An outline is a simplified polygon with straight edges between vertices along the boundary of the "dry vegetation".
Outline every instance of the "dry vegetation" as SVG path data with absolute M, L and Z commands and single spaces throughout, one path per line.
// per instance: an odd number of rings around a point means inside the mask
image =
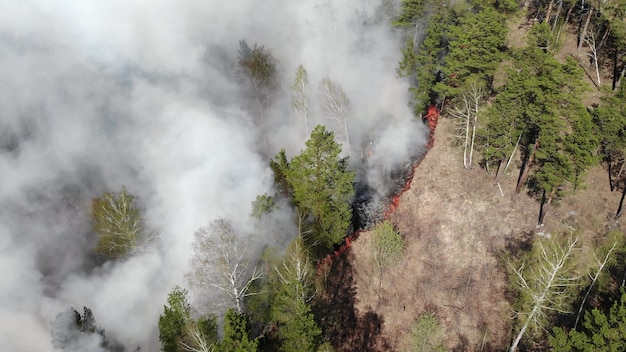
M 446 118 L 442 118 L 436 131 L 434 145 L 416 171 L 409 190 L 402 195 L 399 208 L 389 217 L 406 241 L 406 253 L 401 262 L 381 274 L 372 261 L 371 242 L 366 232 L 354 244 L 348 258 L 351 303 L 357 315 L 374 317 L 375 329 L 368 331 L 368 346 L 362 345 L 365 350 L 402 350 L 402 342 L 414 321 L 426 311 L 434 312 L 446 330 L 446 346 L 453 351 L 504 351 L 510 342 L 512 316 L 511 297 L 502 257 L 529 249 L 534 236 L 560 236 L 575 232 L 583 244 L 583 256 L 590 256 L 591 245 L 602 240 L 610 214 L 614 212 L 619 200 L 620 192 L 610 192 L 606 170 L 599 165 L 589 172 L 584 187 L 550 208 L 543 228 L 536 228 L 540 204 L 524 192 L 515 196 L 514 191 L 520 164 L 513 163 L 497 187 L 484 169 L 465 170 L 462 165 L 462 152 L 454 143 L 454 123 Z M 557 58 L 564 60 L 567 55 L 575 56 L 588 74 L 586 79 L 591 89 L 582 100 L 588 106 L 599 101 L 599 91 L 592 83 L 593 72 L 583 48 L 577 53 L 575 35 L 564 29 L 561 35 L 561 48 Z M 509 45 L 516 47 L 523 45 L 525 35 L 532 21 L 520 17 L 509 24 Z M 605 69 L 603 79 L 608 83 L 609 75 Z
M 410 190 L 401 196 L 400 207 L 390 218 L 407 241 L 406 255 L 400 263 L 383 274 L 381 278 L 372 262 L 369 239 L 365 232 L 353 246 L 351 255 L 356 289 L 356 308 L 363 312 L 375 312 L 383 321 L 381 335 L 393 350 L 398 350 L 403 337 L 418 316 L 428 310 L 435 311 L 447 331 L 447 346 L 452 350 L 501 350 L 509 342 L 511 310 L 507 297 L 507 280 L 500 256 L 504 253 L 524 249 L 538 230 L 535 226 L 540 205 L 524 193 L 513 195 L 518 169 L 513 168 L 502 180 L 501 185 L 504 196 L 483 169 L 463 170 L 460 151 L 453 145 L 451 138 L 453 125 L 450 120 L 442 119 L 436 132 L 436 143 L 416 171 Z M 619 199 L 619 192 L 609 192 L 605 171 L 598 167 L 589 174 L 587 188 L 568 198 L 549 210 L 545 226 L 537 233 L 557 235 L 577 229 L 587 244 L 605 226 L 608 212 L 615 207 Z

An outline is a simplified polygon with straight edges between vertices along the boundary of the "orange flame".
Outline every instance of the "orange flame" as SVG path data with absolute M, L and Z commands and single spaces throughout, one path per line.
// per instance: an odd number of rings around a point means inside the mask
M 404 186 L 400 192 L 392 198 L 391 203 L 388 210 L 385 211 L 383 215 L 384 219 L 388 219 L 395 211 L 399 206 L 401 195 L 410 189 L 411 184 L 415 171 L 425 157 L 426 153 L 434 146 L 434 135 L 440 113 L 440 110 L 434 105 L 430 105 L 427 110 L 427 112 L 422 118 L 429 128 L 429 137 L 426 146 L 426 150 L 419 159 L 412 166 Z M 362 231 L 363 230 L 358 230 L 347 236 L 341 246 L 331 254 L 319 260 L 317 264 L 317 269 L 318 275 L 322 275 L 323 272 L 329 270 L 332 264 L 333 257 L 338 258 L 351 247 L 352 242 L 356 240 Z

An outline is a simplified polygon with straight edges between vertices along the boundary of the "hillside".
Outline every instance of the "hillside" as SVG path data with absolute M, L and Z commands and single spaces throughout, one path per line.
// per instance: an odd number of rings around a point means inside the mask
M 544 228 L 536 228 L 540 204 L 524 192 L 515 195 L 515 185 L 519 172 L 519 158 L 515 158 L 507 173 L 500 180 L 500 189 L 480 166 L 470 170 L 463 169 L 461 149 L 455 146 L 455 124 L 450 118 L 441 118 L 435 134 L 435 144 L 415 172 L 410 189 L 401 196 L 399 208 L 389 217 L 406 240 L 406 254 L 399 264 L 381 274 L 373 263 L 370 239 L 366 232 L 355 242 L 348 258 L 354 271 L 356 308 L 362 312 L 374 312 L 382 320 L 380 338 L 387 346 L 378 345 L 381 350 L 399 350 L 413 322 L 425 312 L 434 312 L 444 327 L 445 346 L 454 351 L 504 351 L 510 342 L 513 292 L 510 291 L 503 258 L 507 255 L 520 255 L 532 247 L 532 240 L 538 236 L 551 237 L 576 232 L 583 244 L 583 256 L 591 255 L 589 251 L 602 238 L 596 238 L 605 228 L 620 199 L 620 192 L 610 192 L 605 168 L 597 166 L 589 170 L 584 187 L 549 209 Z M 510 24 L 509 45 L 517 45 L 527 29 L 522 19 Z M 557 56 L 561 59 L 576 53 L 575 36 L 566 32 L 563 45 Z M 599 91 L 594 88 L 581 99 L 589 105 L 598 101 Z

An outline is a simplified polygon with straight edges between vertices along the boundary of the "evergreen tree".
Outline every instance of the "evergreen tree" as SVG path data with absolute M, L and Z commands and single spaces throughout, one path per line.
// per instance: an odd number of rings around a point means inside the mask
M 312 299 L 314 294 L 313 279 L 314 271 L 308 254 L 304 249 L 304 243 L 300 237 L 294 241 L 282 262 L 274 267 L 276 276 L 274 292 L 274 297 L 271 308 L 272 319 L 278 326 L 278 334 L 281 340 L 282 351 L 289 352 L 314 352 L 319 344 L 318 338 L 321 334 L 321 330 L 316 323 L 309 303 Z
M 208 350 L 217 343 L 217 321 L 215 316 L 200 317 L 197 320 L 193 318 L 193 312 L 187 297 L 188 291 L 177 286 L 168 294 L 167 301 L 168 305 L 164 306 L 164 313 L 160 315 L 158 324 L 159 332 L 159 339 L 161 343 L 161 350 L 165 352 L 194 351 L 201 351 Z
M 433 1 L 425 0 L 402 0 L 400 6 L 399 14 L 393 22 L 393 25 L 400 27 L 414 26 L 420 17 L 424 15 L 424 10 L 426 5 Z
M 248 329 L 248 322 L 246 317 L 231 308 L 226 313 L 224 319 L 224 337 L 217 347 L 217 352 L 256 352 L 258 348 L 258 340 L 250 337 Z
M 352 212 L 349 201 L 354 194 L 354 172 L 348 170 L 347 158 L 340 158 L 341 147 L 334 139 L 334 133 L 327 131 L 324 126 L 318 125 L 314 129 L 301 154 L 293 158 L 287 170 L 287 180 L 293 190 L 293 200 L 303 214 L 309 214 L 315 225 L 316 240 L 320 241 L 326 248 L 340 242 L 346 234 L 350 224 Z
M 578 186 L 585 171 L 597 161 L 594 155 L 598 142 L 591 132 L 591 117 L 578 98 L 585 87 L 581 79 L 582 72 L 573 58 L 568 58 L 564 64 L 559 63 L 547 50 L 540 29 L 529 36 L 529 45 L 514 54 L 516 69 L 508 71 L 507 84 L 487 113 L 488 118 L 487 129 L 482 134 L 486 139 L 487 147 L 482 150 L 486 163 L 498 165 L 500 174 L 502 164 L 508 159 L 518 140 L 522 154 L 522 166 L 516 189 L 519 194 L 523 185 L 529 185 L 532 192 L 542 201 L 538 224 L 542 224 L 548 205 L 554 200 L 563 196 L 568 185 Z
M 556 351 L 561 351 L 565 352 L 572 351 L 590 352 L 595 351 L 605 351 L 614 352 L 626 350 L 626 292 L 622 291 L 621 297 L 615 301 L 608 313 L 595 309 L 586 312 L 582 328 L 580 331 L 574 330 L 567 331 L 560 327 L 553 328 L 554 335 L 549 337 L 551 347 Z
M 279 153 L 270 161 L 270 168 L 272 169 L 274 176 L 274 184 L 277 189 L 279 194 L 287 198 L 292 198 L 293 194 L 293 189 L 287 177 L 288 172 L 289 168 L 289 162 L 286 155 L 285 149 L 281 149 Z
M 273 197 L 265 193 L 256 197 L 255 201 L 252 202 L 252 210 L 251 215 L 253 218 L 260 219 L 264 214 L 269 213 L 275 209 L 276 207 Z
M 506 29 L 504 16 L 491 7 L 487 7 L 479 11 L 468 10 L 458 14 L 458 24 L 450 26 L 450 35 L 448 50 L 443 67 L 443 71 L 446 77 L 445 84 L 440 85 L 439 90 L 447 96 L 458 94 L 458 90 L 465 85 L 469 77 L 473 76 L 490 84 L 496 69 L 503 57 L 502 51 L 505 45 Z
M 187 290 L 181 288 L 177 286 L 168 294 L 167 301 L 168 305 L 164 306 L 164 312 L 159 318 L 158 326 L 159 330 L 159 338 L 162 347 L 162 351 L 167 352 L 173 352 L 182 351 L 180 344 L 185 337 L 185 327 L 187 323 L 191 318 L 191 308 L 187 301 Z
M 107 337 L 104 329 L 96 326 L 94 316 L 90 308 L 84 307 L 82 315 L 72 307 L 57 315 L 50 325 L 50 332 L 52 339 L 52 346 L 56 349 L 62 350 L 77 351 L 90 350 L 95 348 L 96 346 L 107 352 L 125 352 L 125 346 Z
M 594 120 L 600 140 L 600 150 L 603 161 L 607 164 L 608 168 L 610 187 L 612 191 L 621 186 L 622 192 L 622 196 L 616 212 L 614 218 L 619 219 L 623 212 L 624 208 L 624 200 L 626 197 L 626 174 L 622 172 L 626 161 L 626 84 L 622 84 L 612 93 L 607 92 L 603 98 L 603 104 L 594 111 Z M 621 168 L 616 168 L 616 166 L 621 163 Z
M 423 42 L 419 45 L 413 44 L 417 49 L 417 53 L 414 60 L 417 65 L 410 70 L 415 72 L 417 86 L 411 89 L 414 99 L 416 116 L 421 116 L 422 112 L 426 110 L 427 106 L 433 102 L 435 93 L 433 88 L 441 75 L 441 57 L 448 40 L 450 13 L 446 8 L 441 8 L 430 18 Z

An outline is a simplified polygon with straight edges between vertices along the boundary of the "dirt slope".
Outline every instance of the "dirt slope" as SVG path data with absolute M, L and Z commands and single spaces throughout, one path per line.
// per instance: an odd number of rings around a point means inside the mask
M 373 266 L 368 235 L 364 233 L 353 245 L 350 258 L 352 264 L 355 290 L 355 307 L 361 312 L 374 312 L 382 323 L 380 335 L 388 346 L 380 350 L 401 350 L 403 337 L 409 330 L 412 322 L 426 310 L 435 311 L 446 330 L 446 344 L 451 350 L 466 351 L 504 350 L 510 338 L 511 308 L 506 298 L 507 280 L 498 255 L 524 245 L 537 231 L 545 234 L 565 232 L 577 227 L 588 242 L 605 222 L 608 211 L 616 204 L 619 194 L 608 192 L 601 169 L 592 171 L 588 188 L 562 202 L 560 206 L 549 209 L 545 227 L 539 230 L 536 226 L 539 204 L 524 193 L 514 196 L 514 187 L 518 170 L 513 163 L 510 171 L 501 181 L 502 193 L 482 169 L 466 170 L 462 167 L 460 150 L 453 146 L 450 136 L 454 136 L 452 122 L 447 119 L 441 119 L 435 134 L 435 144 L 417 169 L 409 191 L 402 195 L 399 208 L 391 215 L 391 219 L 405 238 L 407 245 L 405 258 L 399 264 L 381 275 Z

